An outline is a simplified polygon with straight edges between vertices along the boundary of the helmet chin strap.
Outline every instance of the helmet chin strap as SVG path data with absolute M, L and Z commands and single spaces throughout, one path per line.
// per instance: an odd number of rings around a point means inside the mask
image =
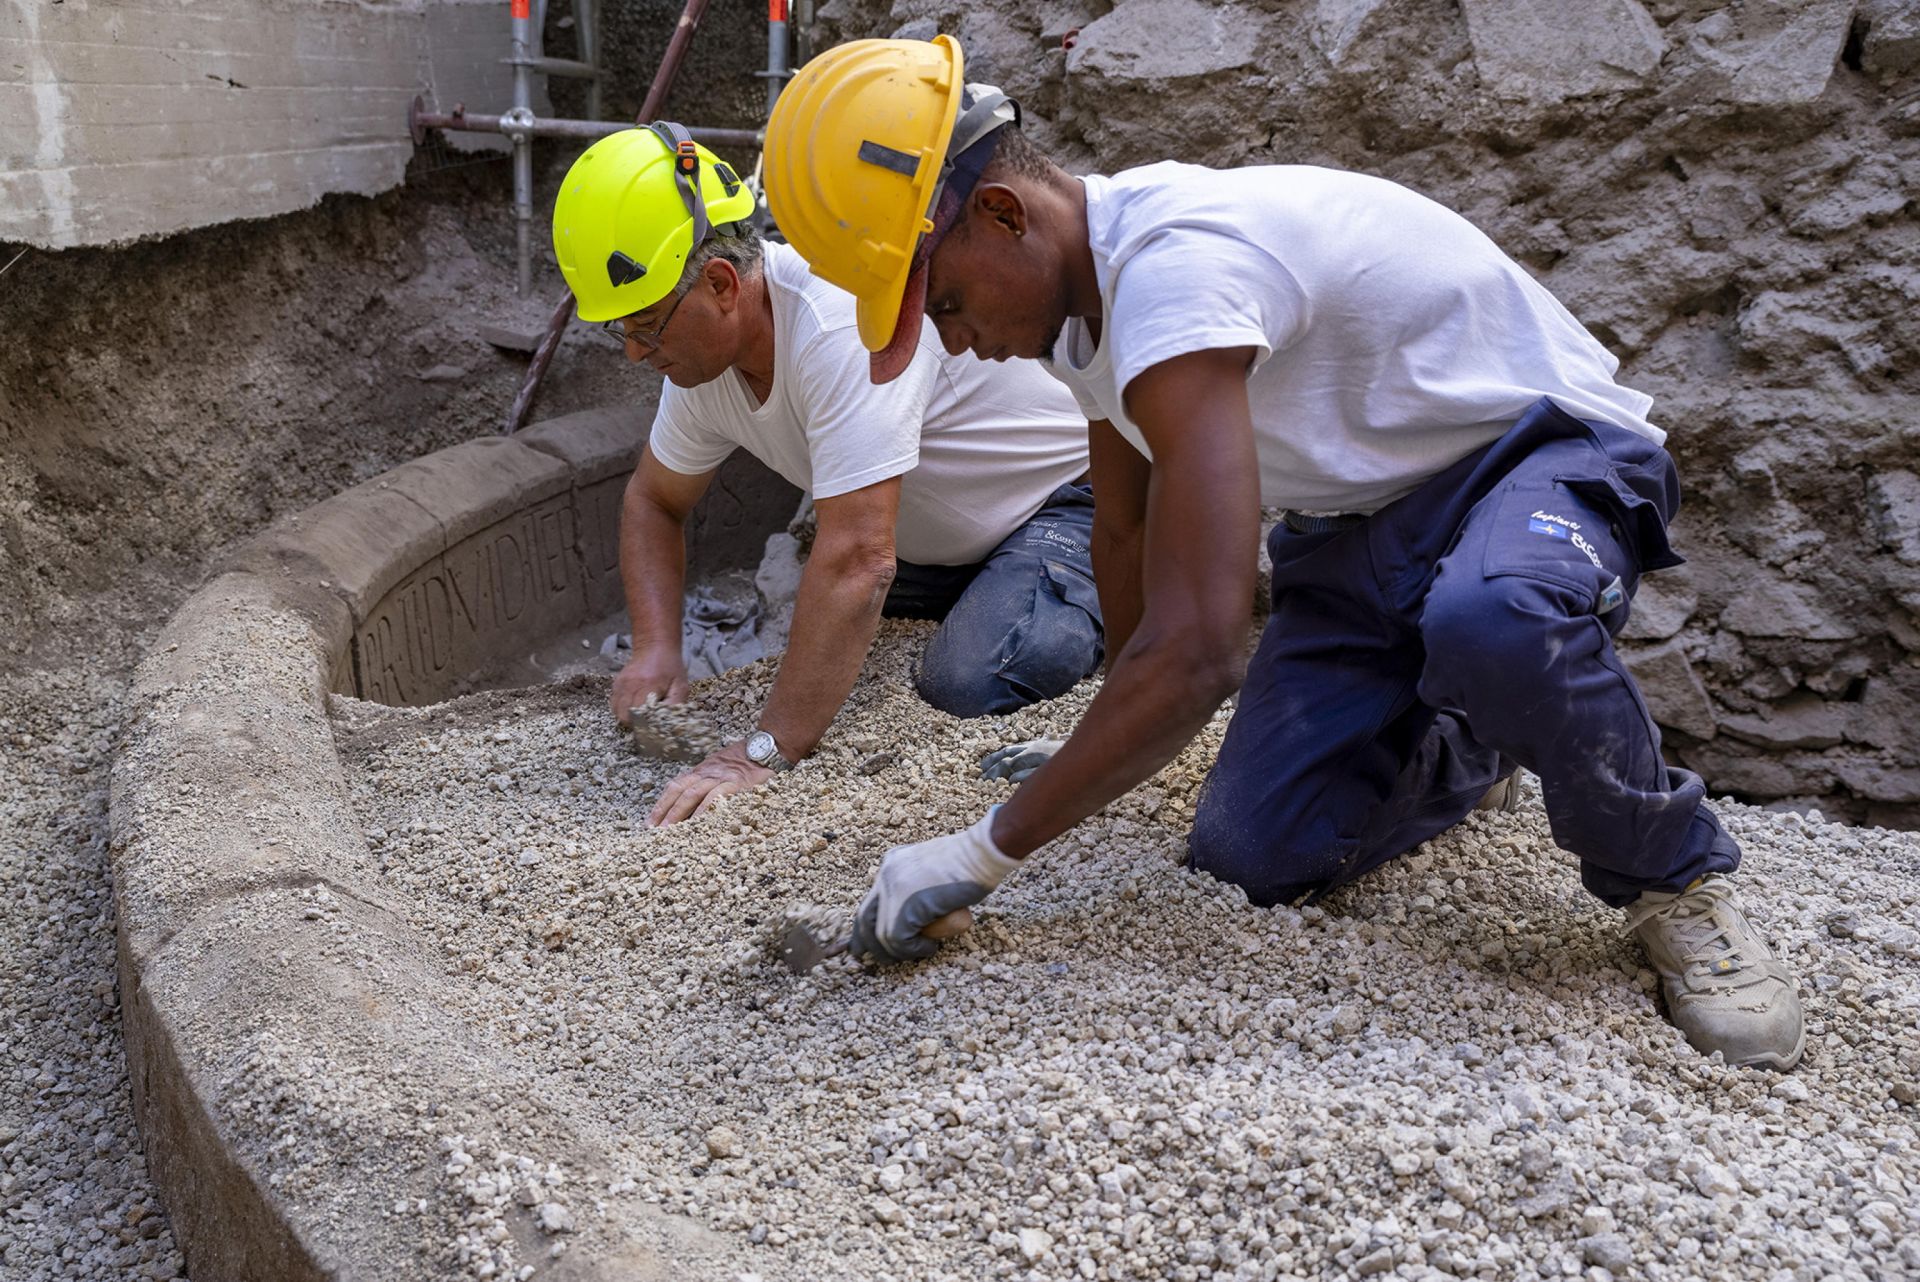
M 689 257 L 714 234 L 700 192 L 699 170 L 700 162 L 697 146 L 685 126 L 671 121 L 656 121 L 645 127 L 659 138 L 673 156 L 676 187 L 691 216 L 693 224 L 693 238 L 688 252 Z

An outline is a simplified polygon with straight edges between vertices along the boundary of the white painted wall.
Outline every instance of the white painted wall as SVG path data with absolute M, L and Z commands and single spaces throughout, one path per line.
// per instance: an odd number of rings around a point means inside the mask
M 413 148 L 406 129 L 407 106 L 417 92 L 448 109 L 460 98 L 475 112 L 498 113 L 510 104 L 508 0 L 0 0 L 0 239 L 50 249 L 118 243 L 233 220 L 304 209 L 329 192 L 376 193 L 400 183 Z

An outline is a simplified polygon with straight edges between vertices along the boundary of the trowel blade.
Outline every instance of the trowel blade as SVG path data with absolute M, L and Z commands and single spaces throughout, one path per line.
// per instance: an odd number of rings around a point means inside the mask
M 782 938 L 778 951 L 780 957 L 791 973 L 802 974 L 809 972 L 826 959 L 844 952 L 849 944 L 845 935 L 831 941 L 823 941 L 803 923 L 796 922 L 789 926 Z

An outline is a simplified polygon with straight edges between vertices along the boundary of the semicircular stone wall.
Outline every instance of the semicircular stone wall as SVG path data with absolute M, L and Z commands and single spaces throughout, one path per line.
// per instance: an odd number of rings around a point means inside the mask
M 412 461 L 278 524 L 240 549 L 170 620 L 135 678 L 131 715 L 112 781 L 112 831 L 121 990 L 133 1101 L 152 1171 L 195 1280 L 461 1276 L 456 1235 L 428 1251 L 419 1225 L 442 1155 L 417 1152 L 421 1135 L 454 1133 L 525 1088 L 450 1019 L 436 991 L 444 966 L 389 899 L 351 806 L 326 711 L 330 693 L 419 706 L 464 691 L 478 670 L 621 608 L 615 539 L 621 496 L 643 439 L 650 407 L 639 405 L 554 419 L 513 437 L 476 440 Z M 740 454 L 720 474 L 689 525 L 689 576 L 757 563 L 768 534 L 784 528 L 797 492 Z M 677 1225 L 644 1234 L 582 1216 L 570 1238 L 584 1248 L 541 1264 L 542 1278 L 670 1278 Z M 593 1147 L 558 1109 L 534 1107 L 520 1146 L 557 1170 L 595 1167 Z M 472 1231 L 511 1233 L 544 1252 L 539 1219 L 571 1214 L 558 1188 L 551 1204 L 520 1206 Z

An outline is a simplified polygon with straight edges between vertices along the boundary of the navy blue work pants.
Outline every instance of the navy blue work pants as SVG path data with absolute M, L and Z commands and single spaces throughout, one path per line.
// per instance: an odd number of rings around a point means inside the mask
M 1058 488 L 1046 503 L 978 564 L 938 567 L 900 561 L 883 612 L 886 616 L 943 620 L 916 670 L 916 689 L 929 704 L 958 717 L 971 717 L 1003 713 L 1061 695 L 1100 666 L 1104 637 L 1090 554 L 1093 500 L 1088 486 L 1069 484 Z
M 1705 873 L 1736 868 L 1740 851 L 1705 804 L 1699 776 L 1663 763 L 1658 730 L 1613 646 L 1643 572 L 1677 565 L 1665 529 L 1680 500 L 1675 466 L 1664 448 L 1610 424 L 1582 422 L 1543 398 L 1502 438 L 1357 524 L 1311 534 L 1276 526 L 1270 539 L 1273 609 L 1199 805 L 1189 851 L 1193 867 L 1240 886 L 1259 905 L 1299 900 L 1347 883 L 1454 825 L 1517 763 L 1539 775 L 1554 841 L 1580 859 L 1584 886 L 1609 905 L 1628 905 L 1645 889 L 1679 889 Z

